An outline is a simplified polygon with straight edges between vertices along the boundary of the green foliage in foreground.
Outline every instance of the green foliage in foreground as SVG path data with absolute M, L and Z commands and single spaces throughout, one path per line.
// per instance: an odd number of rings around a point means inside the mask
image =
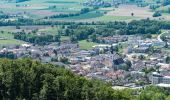
M 40 62 L 34 61 L 29 60 L 31 59 L 14 60 L 0 59 L 0 100 L 24 100 L 22 99 L 29 100 L 165 100 L 168 94 L 162 89 L 161 89 L 154 87 L 146 88 L 146 91 L 142 89 L 141 95 L 137 96 L 135 96 L 135 92 L 131 90 L 113 90 L 110 85 L 96 80 L 88 80 L 82 77 L 74 75 L 74 74 L 69 71 L 62 68 L 61 67 L 48 64 L 41 64 Z

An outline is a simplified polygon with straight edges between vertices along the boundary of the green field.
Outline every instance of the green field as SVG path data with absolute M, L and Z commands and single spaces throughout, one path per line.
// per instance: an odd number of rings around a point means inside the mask
M 25 43 L 25 42 L 14 39 L 13 34 L 6 32 L 0 32 L 0 37 L 3 38 L 4 38 L 4 40 L 0 40 L 0 46 L 7 45 L 19 45 Z
M 70 37 L 68 36 L 61 36 L 61 41 L 65 41 L 70 40 Z
M 43 17 L 52 15 L 62 13 L 72 13 L 80 11 L 83 7 L 84 8 L 82 4 L 80 4 L 84 2 L 84 0 L 55 0 L 56 1 L 52 0 L 32 0 L 24 2 L 18 3 L 10 2 L 6 2 L 8 1 L 4 0 L 0 2 L 0 5 L 4 5 L 1 7 L 0 6 L 0 10 L 5 12 L 8 13 L 26 13 L 27 16 L 35 18 L 43 18 Z M 56 6 L 56 8 L 51 8 L 54 6 Z M 12 8 L 14 9 L 11 9 Z
M 18 3 L 12 3 L 6 2 L 4 1 L 0 2 L 1 5 L 5 5 L 1 7 L 0 6 L 0 10 L 5 12 L 6 13 L 26 13 L 25 15 L 31 18 L 40 19 L 40 18 L 44 18 L 45 16 L 49 16 L 59 14 L 75 13 L 80 11 L 81 9 L 87 7 L 82 5 L 84 4 L 81 4 L 87 0 L 31 0 L 29 1 Z M 64 18 L 59 18 L 53 19 L 51 20 L 68 21 L 111 21 L 128 20 L 135 19 L 137 18 L 126 16 L 110 16 L 106 15 L 107 12 L 115 10 L 114 7 L 104 8 L 100 7 L 102 8 L 97 9 L 99 10 L 92 11 L 88 13 L 79 15 L 80 16 L 76 16 Z M 104 0 L 110 2 L 113 0 Z M 89 7 L 87 8 L 91 8 L 93 7 Z M 12 8 L 14 9 L 11 9 Z
M 23 41 L 15 40 L 16 39 L 13 39 L 9 40 L 0 40 L 0 45 L 19 45 L 25 43 Z
M 101 16 L 103 17 L 99 17 L 99 18 L 95 20 L 100 21 L 116 21 L 129 20 L 137 19 L 137 17 L 127 16 Z
M 57 34 L 58 30 L 58 28 L 56 27 L 46 27 L 48 28 L 40 29 L 38 32 L 49 34 L 54 34 L 52 35 Z
M 78 43 L 80 47 L 80 49 L 87 50 L 89 50 L 93 48 L 92 46 L 97 45 L 99 44 L 93 42 L 89 42 L 85 40 L 81 40 L 83 41 L 79 41 Z

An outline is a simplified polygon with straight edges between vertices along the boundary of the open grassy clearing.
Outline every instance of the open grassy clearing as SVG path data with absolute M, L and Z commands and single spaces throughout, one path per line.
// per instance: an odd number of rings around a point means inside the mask
M 13 39 L 11 40 L 0 40 L 0 46 L 3 45 L 19 45 L 25 43 L 25 42 Z
M 98 43 L 90 42 L 89 42 L 85 40 L 81 40 L 83 41 L 79 41 L 78 43 L 80 47 L 80 49 L 84 50 L 88 50 L 92 49 L 94 45 L 98 45 Z
M 40 29 L 38 32 L 49 34 L 54 34 L 52 35 L 57 34 L 58 30 L 58 28 L 56 27 L 46 27 L 48 28 Z
M 1 38 L 12 39 L 14 38 L 13 34 L 6 32 L 0 32 L 0 36 Z
M 61 36 L 61 41 L 66 41 L 70 40 L 70 37 L 68 36 Z

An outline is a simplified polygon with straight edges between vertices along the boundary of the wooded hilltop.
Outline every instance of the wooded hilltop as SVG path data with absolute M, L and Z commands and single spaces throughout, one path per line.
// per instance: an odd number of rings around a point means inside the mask
M 75 75 L 71 72 L 59 66 L 55 66 L 50 64 L 41 64 L 41 63 L 37 61 L 33 61 L 30 59 L 20 59 L 16 60 L 0 59 L 0 99 L 3 100 L 24 100 L 22 99 L 29 100 L 170 100 L 170 96 L 168 90 L 164 90 L 164 89 L 152 86 L 146 87 L 145 89 L 141 90 L 132 90 L 128 89 L 122 90 L 113 90 L 109 84 L 110 83 L 104 83 L 98 80 L 89 80 L 80 76 Z

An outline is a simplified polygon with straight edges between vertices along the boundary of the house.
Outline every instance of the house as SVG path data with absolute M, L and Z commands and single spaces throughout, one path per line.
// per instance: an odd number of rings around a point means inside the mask
M 135 71 L 140 71 L 145 67 L 145 63 L 143 61 L 137 60 L 139 61 L 133 61 L 132 64 L 132 70 Z
M 119 55 L 115 53 L 113 54 L 105 54 L 101 55 L 103 58 L 103 62 L 102 63 L 107 66 L 110 67 L 111 67 L 115 70 L 118 70 L 119 69 L 119 65 L 124 64 L 124 62 L 123 58 Z
M 86 61 L 85 60 L 85 58 L 81 56 L 76 56 L 78 57 L 71 57 L 69 60 L 70 63 L 72 64 L 76 64 L 82 62 Z
M 115 35 L 115 36 L 101 37 L 98 38 L 98 41 L 101 43 L 112 44 L 122 42 L 124 42 L 128 40 L 128 36 L 124 35 Z

